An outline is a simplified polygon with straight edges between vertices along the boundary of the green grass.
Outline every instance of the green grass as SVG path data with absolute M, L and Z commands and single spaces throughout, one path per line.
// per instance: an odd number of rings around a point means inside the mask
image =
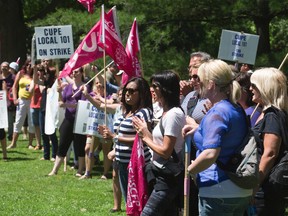
M 8 150 L 8 162 L 0 161 L 0 216 L 10 216 L 26 215 L 30 216 L 39 215 L 43 216 L 50 215 L 60 216 L 65 215 L 98 215 L 125 215 L 125 205 L 122 200 L 122 212 L 110 214 L 109 210 L 113 207 L 113 200 L 112 181 L 110 177 L 107 181 L 100 179 L 103 169 L 102 163 L 94 168 L 92 173 L 93 179 L 80 180 L 74 176 L 76 171 L 70 169 L 70 165 L 67 165 L 67 172 L 63 171 L 64 166 L 62 165 L 57 176 L 48 177 L 47 174 L 52 170 L 53 162 L 39 160 L 43 155 L 43 151 L 27 149 L 27 141 L 21 141 L 21 135 L 17 144 L 17 148 Z M 2 149 L 0 152 L 0 158 L 2 158 Z M 73 155 L 72 153 L 70 162 L 72 162 Z

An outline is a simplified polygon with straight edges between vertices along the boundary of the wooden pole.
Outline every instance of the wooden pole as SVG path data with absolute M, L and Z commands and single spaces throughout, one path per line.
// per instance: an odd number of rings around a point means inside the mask
M 191 148 L 192 136 L 190 135 L 185 138 L 185 167 L 184 184 L 184 216 L 189 216 L 189 200 L 190 192 L 190 176 L 187 170 L 189 165 L 190 165 L 190 158 Z
M 282 67 L 286 61 L 288 57 L 288 52 L 280 65 L 278 69 L 281 70 Z

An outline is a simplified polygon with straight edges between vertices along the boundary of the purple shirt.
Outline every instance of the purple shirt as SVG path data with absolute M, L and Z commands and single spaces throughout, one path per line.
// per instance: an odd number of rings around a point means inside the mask
M 79 88 L 78 86 L 76 90 L 73 90 L 72 84 L 69 84 L 69 85 L 65 87 L 62 93 L 63 102 L 65 103 L 72 104 L 77 104 L 78 100 L 86 100 L 85 96 L 81 93 L 83 92 L 81 91 L 74 96 L 76 97 L 73 97 L 71 96 L 79 90 Z M 69 120 L 73 120 L 74 122 L 76 112 L 76 108 L 73 108 L 67 107 L 65 111 L 65 118 Z M 89 87 L 87 85 L 88 91 L 88 92 L 90 91 Z

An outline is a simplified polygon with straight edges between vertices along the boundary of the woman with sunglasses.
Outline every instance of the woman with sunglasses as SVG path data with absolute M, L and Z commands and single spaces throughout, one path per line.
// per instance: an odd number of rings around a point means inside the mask
M 132 121 L 133 115 L 138 117 L 147 123 L 149 128 L 151 128 L 152 116 L 152 99 L 148 82 L 144 78 L 140 77 L 134 77 L 127 82 L 123 88 L 122 99 L 121 99 L 125 111 L 114 123 L 114 130 L 112 133 L 107 127 L 103 126 L 99 126 L 99 132 L 107 139 L 113 139 L 114 145 L 115 143 L 116 160 L 118 167 L 118 171 L 121 189 L 123 195 L 126 203 L 127 199 L 128 173 L 127 167 L 129 163 L 132 151 L 132 145 L 133 145 L 136 133 L 136 130 L 133 125 Z M 144 144 L 144 153 L 145 161 L 148 162 L 151 157 L 148 147 Z
M 82 67 L 81 67 L 74 70 L 72 74 L 73 83 L 69 84 L 64 88 L 63 93 L 61 87 L 58 88 L 60 99 L 59 106 L 65 108 L 65 117 L 59 129 L 60 135 L 59 145 L 57 153 L 56 158 L 52 171 L 47 175 L 50 176 L 56 175 L 60 167 L 63 162 L 72 141 L 73 141 L 74 153 L 77 158 L 78 156 L 78 170 L 75 176 L 77 177 L 81 177 L 84 170 L 85 164 L 85 150 L 86 136 L 84 135 L 73 133 L 73 128 L 75 119 L 77 104 L 78 100 L 86 100 L 85 96 L 83 95 L 82 91 L 79 91 L 80 87 L 84 84 L 83 80 L 84 80 L 83 72 L 84 72 Z M 73 97 L 73 96 L 77 91 L 78 93 Z
M 197 184 L 199 191 L 199 213 L 201 216 L 214 215 L 242 215 L 247 207 L 252 193 L 252 189 L 244 189 L 239 187 L 230 180 L 225 171 L 219 168 L 215 162 L 218 160 L 224 164 L 228 163 L 230 157 L 241 143 L 248 131 L 248 125 L 246 122 L 246 115 L 241 106 L 236 104 L 240 97 L 241 91 L 239 83 L 234 80 L 232 71 L 228 64 L 221 60 L 210 60 L 199 67 L 198 74 L 200 82 L 200 91 L 202 95 L 210 100 L 213 106 L 207 113 L 202 120 L 198 128 L 186 124 L 183 130 L 183 135 L 192 134 L 197 150 L 196 159 L 189 165 L 188 170 L 191 176 Z
M 26 60 L 25 64 L 23 65 L 21 70 L 17 73 L 12 89 L 14 104 L 17 106 L 16 111 L 16 115 L 15 119 L 13 135 L 11 144 L 7 147 L 8 149 L 17 147 L 17 141 L 26 117 L 27 116 L 28 123 L 29 129 L 29 141 L 28 148 L 31 149 L 35 149 L 32 145 L 33 140 L 34 136 L 34 128 L 30 111 L 30 106 L 32 95 L 32 94 L 29 90 L 30 85 L 32 81 L 33 74 L 33 70 L 31 66 L 31 62 L 30 60 Z
M 260 180 L 259 184 L 262 189 L 257 193 L 255 197 L 260 194 L 263 189 L 264 195 L 264 203 L 258 203 L 259 199 L 255 199 L 257 210 L 257 215 L 272 215 L 276 216 L 285 215 L 285 199 L 268 182 L 268 177 L 271 170 L 280 160 L 285 150 L 287 151 L 288 139 L 287 132 L 288 128 L 287 115 L 288 109 L 287 86 L 287 78 L 281 71 L 275 68 L 263 68 L 255 71 L 251 76 L 251 85 L 250 89 L 253 95 L 252 99 L 254 103 L 258 103 L 263 107 L 263 111 L 257 120 L 253 130 L 260 147 L 259 148 L 261 156 L 259 167 Z
M 164 159 L 178 160 L 179 164 L 183 164 L 183 154 L 184 140 L 180 133 L 185 123 L 185 115 L 180 106 L 180 93 L 179 76 L 173 71 L 168 70 L 160 73 L 154 74 L 151 78 L 152 85 L 154 89 L 155 93 L 163 108 L 163 114 L 161 119 L 154 129 L 152 135 L 150 132 L 145 122 L 139 118 L 135 117 L 133 119 L 133 123 L 144 143 L 148 145 L 153 152 L 153 161 L 158 161 L 163 158 Z M 155 181 L 151 194 L 143 210 L 141 215 L 178 215 L 178 208 L 181 207 L 181 203 L 178 203 L 181 198 L 179 195 L 181 191 L 184 179 L 182 173 L 176 176 L 172 175 L 165 175 L 162 173 L 158 173 L 151 172 L 156 176 L 151 182 Z M 148 169 L 145 170 L 146 173 L 148 177 Z

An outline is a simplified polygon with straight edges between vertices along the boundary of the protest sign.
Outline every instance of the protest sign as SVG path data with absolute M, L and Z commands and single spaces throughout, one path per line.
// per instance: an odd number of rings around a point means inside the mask
M 1 130 L 3 128 L 8 128 L 8 121 L 7 104 L 7 98 L 6 91 L 1 90 L 0 93 L 0 126 Z
M 259 38 L 259 36 L 257 35 L 248 34 L 234 31 L 226 30 L 222 30 L 221 39 L 219 48 L 218 57 L 220 59 L 232 61 L 242 63 L 250 64 L 254 65 L 256 56 Z
M 79 100 L 77 105 L 77 109 L 74 127 L 74 133 L 86 135 L 93 135 L 97 137 L 102 137 L 98 132 L 98 125 L 105 125 L 105 115 L 104 111 L 99 110 L 88 101 L 85 101 Z M 107 114 L 107 125 L 112 132 L 113 130 L 113 118 L 111 114 Z
M 74 52 L 73 40 L 72 33 L 72 26 L 70 25 L 66 25 L 64 26 L 53 26 L 39 27 L 35 27 L 36 48 L 37 54 L 37 59 L 53 59 L 70 58 L 70 57 Z

